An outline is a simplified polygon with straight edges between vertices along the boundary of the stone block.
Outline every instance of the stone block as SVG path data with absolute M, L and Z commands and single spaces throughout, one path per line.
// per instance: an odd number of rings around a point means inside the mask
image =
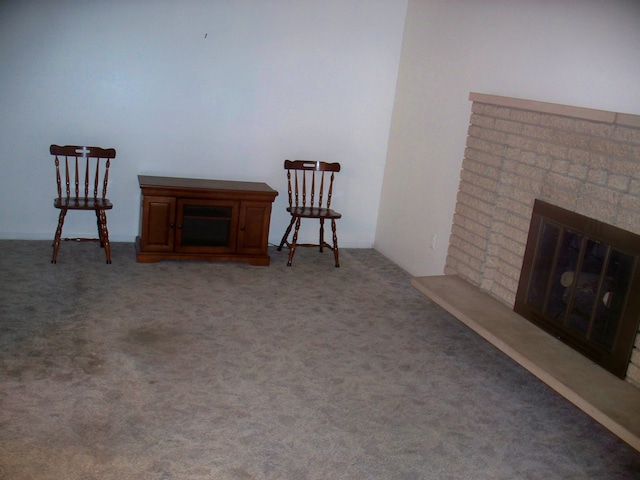
M 493 210 L 493 206 L 495 202 L 484 202 L 463 192 L 458 192 L 458 203 L 464 205 L 470 206 L 481 213 L 491 216 Z
M 613 140 L 639 145 L 640 145 L 640 128 L 634 128 L 628 127 L 616 126 L 613 130 L 610 138 Z
M 634 152 L 631 145 L 600 138 L 590 137 L 589 149 L 594 152 L 601 153 L 606 155 L 613 156 L 620 158 L 633 158 Z
M 606 223 L 613 224 L 616 217 L 617 208 L 615 204 L 607 203 L 594 197 L 581 196 L 578 200 L 575 210 L 578 213 L 601 221 Z
M 609 158 L 606 167 L 611 174 L 627 176 L 631 178 L 640 179 L 640 162 L 624 159 Z
M 570 148 L 571 149 L 579 149 L 586 150 L 589 148 L 592 137 L 564 131 L 555 131 L 552 139 L 552 143 Z
M 544 155 L 548 155 L 555 158 L 566 158 L 569 147 L 562 145 L 555 144 L 546 142 L 540 142 L 535 145 L 535 151 L 540 154 Z
M 500 168 L 502 163 L 502 159 L 501 157 L 490 152 L 468 147 L 465 151 L 465 157 L 463 160 L 463 169 L 465 165 L 464 160 L 469 159 L 488 166 L 495 168 Z
M 640 180 L 636 179 L 631 179 L 630 181 L 628 193 L 632 195 L 640 195 Z
M 504 222 L 496 221 L 493 228 L 497 233 L 502 235 L 507 238 L 523 244 L 526 243 L 528 229 L 527 225 L 527 231 L 524 231 L 519 228 L 512 227 Z
M 552 141 L 553 139 L 554 133 L 553 129 L 548 128 L 535 125 L 523 125 L 521 133 L 525 136 L 546 141 Z
M 478 174 L 469 170 L 462 170 L 461 177 L 463 182 L 470 183 L 475 186 L 489 192 L 495 192 L 498 184 L 497 179 L 490 178 L 483 175 Z
M 498 267 L 499 276 L 495 279 L 502 285 L 510 292 L 516 293 L 519 281 L 520 273 L 520 266 L 514 266 L 509 264 L 505 262 L 501 262 Z
M 542 186 L 541 199 L 548 202 L 569 210 L 574 210 L 579 196 L 578 190 L 563 189 L 547 183 Z
M 522 152 L 521 149 L 513 147 L 505 147 L 503 154 L 506 159 L 517 160 L 519 161 L 521 157 Z
M 456 211 L 457 214 L 461 215 L 470 220 L 486 227 L 490 227 L 492 222 L 492 216 L 482 212 L 468 205 L 458 204 Z
M 575 129 L 575 132 L 589 136 L 608 138 L 611 136 L 614 131 L 614 127 L 611 123 L 596 122 L 584 120 L 577 120 L 574 125 Z
M 506 249 L 502 249 L 500 253 L 500 258 L 499 265 L 503 266 L 498 268 L 504 269 L 504 271 L 509 273 L 509 275 L 514 274 L 516 279 L 519 279 L 520 272 L 522 265 L 522 256 L 518 254 L 511 252 Z
M 590 183 L 584 183 L 580 189 L 580 193 L 582 198 L 586 199 L 590 197 L 597 200 L 604 202 L 608 204 L 615 205 L 620 201 L 622 194 L 618 192 L 614 191 L 609 188 L 602 186 Z
M 588 166 L 584 165 L 576 165 L 574 164 L 569 167 L 568 175 L 571 177 L 576 178 L 582 180 L 586 179 L 588 171 Z
M 582 183 L 579 178 L 571 178 L 552 172 L 550 172 L 545 179 L 545 184 L 561 189 L 572 191 L 578 191 Z
M 552 162 L 551 169 L 552 172 L 562 175 L 564 175 L 568 174 L 569 168 L 571 164 L 569 161 L 561 159 L 557 159 L 556 161 Z
M 511 307 L 515 304 L 515 293 L 507 289 L 503 286 L 498 283 L 499 282 L 494 282 L 491 290 L 489 293 L 497 299 L 503 303 Z
M 451 244 L 466 254 L 468 260 L 464 262 L 475 267 L 480 267 L 484 263 L 485 259 L 486 252 L 482 249 L 473 245 L 473 244 L 465 241 L 461 241 L 458 237 L 452 237 Z
M 577 124 L 578 120 L 573 118 L 563 116 L 551 115 L 543 115 L 540 120 L 540 124 L 551 128 L 559 130 L 563 130 L 571 132 L 573 131 L 577 131 Z
M 632 210 L 620 209 L 616 218 L 615 224 L 616 226 L 640 235 L 640 212 L 636 210 Z
M 535 112 L 524 110 L 513 109 L 511 113 L 509 118 L 514 121 L 520 122 L 524 124 L 528 124 L 537 125 L 541 123 L 542 114 Z
M 587 163 L 590 168 L 596 169 L 600 169 L 610 171 L 609 167 L 613 160 L 611 157 L 599 153 L 593 152 L 589 152 L 589 158 Z
M 522 123 L 501 119 L 495 119 L 495 129 L 500 131 L 512 133 L 521 134 L 523 129 Z
M 467 182 L 461 182 L 460 187 L 461 191 L 468 194 L 469 196 L 474 197 L 481 201 L 493 204 L 495 200 L 496 193 L 476 186 L 471 184 Z
M 470 120 L 471 125 L 476 125 L 485 128 L 490 128 L 490 129 L 494 128 L 495 122 L 494 118 L 479 114 L 472 113 Z
M 488 141 L 478 137 L 470 136 L 467 139 L 467 147 L 477 150 L 482 151 L 498 156 L 498 157 L 502 155 L 506 147 L 503 145 Z
M 505 142 L 506 146 L 519 149 L 523 151 L 536 151 L 537 146 L 540 142 L 537 140 L 526 137 L 520 135 L 510 134 L 505 134 Z
M 524 218 L 528 219 L 531 217 L 533 201 L 534 199 L 529 200 L 529 198 L 525 199 L 528 201 L 520 201 L 519 199 L 515 199 L 502 196 L 498 198 L 495 206 L 496 210 L 501 209 L 507 210 L 514 214 L 518 215 Z
M 523 199 L 528 192 L 530 192 L 537 196 L 542 190 L 544 184 L 544 180 L 542 177 L 541 179 L 529 178 L 525 176 L 516 176 L 513 181 L 513 198 L 518 200 Z
M 481 133 L 481 138 L 499 145 L 503 145 L 505 144 L 508 133 L 501 131 L 484 129 Z
M 627 370 L 627 380 L 628 380 L 637 385 L 640 385 L 640 367 L 637 366 L 633 364 L 630 364 Z
M 539 182 L 538 188 L 524 189 L 518 184 L 521 182 L 517 182 L 517 184 L 503 195 L 500 195 L 499 198 L 504 198 L 505 201 L 512 202 L 519 205 L 532 206 L 536 198 L 539 198 L 544 188 L 544 182 Z
M 587 150 L 583 149 L 569 148 L 567 151 L 566 159 L 574 163 L 577 163 L 583 165 L 592 165 L 591 157 L 591 153 Z
M 546 175 L 547 171 L 544 169 L 539 168 L 526 164 L 522 163 L 517 165 L 515 173 L 519 176 L 525 178 L 529 180 L 535 180 L 539 181 L 544 179 Z
M 606 171 L 599 169 L 589 169 L 586 180 L 591 183 L 602 186 L 606 185 L 608 179 L 608 175 Z
M 466 157 L 463 161 L 463 170 L 467 170 L 486 177 L 497 180 L 500 176 L 500 169 L 493 166 L 485 162 L 476 160 L 469 157 Z
M 630 179 L 628 176 L 618 175 L 612 175 L 614 174 L 608 176 L 607 183 L 606 182 L 607 187 L 620 191 L 624 192 L 628 190 L 630 183 Z
M 523 239 L 514 239 L 507 237 L 503 237 L 501 241 L 501 247 L 505 250 L 511 252 L 520 257 L 520 262 L 514 262 L 519 265 L 521 262 L 524 255 L 526 245 L 526 241 L 528 234 L 528 230 L 527 233 Z
M 482 112 L 485 115 L 497 118 L 508 119 L 510 118 L 512 109 L 510 108 L 502 107 L 491 105 L 486 104 Z

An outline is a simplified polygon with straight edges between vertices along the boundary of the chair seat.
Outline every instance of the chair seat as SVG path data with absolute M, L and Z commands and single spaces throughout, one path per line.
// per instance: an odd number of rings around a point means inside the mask
M 336 219 L 341 218 L 341 214 L 331 209 L 312 207 L 288 207 L 287 210 L 291 215 L 299 217 L 308 218 L 323 218 Z
M 64 208 L 67 209 L 89 210 L 104 209 L 112 209 L 113 206 L 109 199 L 89 197 L 61 197 L 63 198 L 56 197 L 54 200 L 54 207 L 60 209 Z

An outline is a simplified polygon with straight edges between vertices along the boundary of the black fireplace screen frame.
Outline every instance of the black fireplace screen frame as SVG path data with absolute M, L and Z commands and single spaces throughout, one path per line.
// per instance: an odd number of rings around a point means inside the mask
M 640 235 L 613 226 L 537 199 L 534 204 L 529 233 L 514 307 L 514 311 L 620 378 L 625 377 L 640 322 Z

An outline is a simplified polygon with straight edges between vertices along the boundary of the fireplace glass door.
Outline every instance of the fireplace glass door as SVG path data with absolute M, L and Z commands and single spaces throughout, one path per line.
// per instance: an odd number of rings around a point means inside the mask
M 516 311 L 614 373 L 624 376 L 638 327 L 639 303 L 632 293 L 638 286 L 638 252 L 626 248 L 634 244 L 624 240 L 626 234 L 634 236 L 634 234 L 617 229 L 546 204 L 542 207 L 537 203 L 532 222 L 523 271 L 516 301 Z M 610 239 L 605 233 L 614 234 Z M 551 213 L 561 214 L 555 218 Z

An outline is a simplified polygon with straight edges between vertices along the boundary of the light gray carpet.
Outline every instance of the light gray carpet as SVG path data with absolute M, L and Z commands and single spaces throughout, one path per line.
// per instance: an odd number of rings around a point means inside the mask
M 640 455 L 413 289 L 408 275 L 372 249 L 341 251 L 341 268 L 334 268 L 331 253 L 299 248 L 292 267 L 286 268 L 286 252 L 271 250 L 272 266 L 258 267 L 233 263 L 179 262 L 135 263 L 133 244 L 115 243 L 112 247 L 113 265 L 105 265 L 103 253 L 96 244 L 62 244 L 57 265 L 50 265 L 50 242 L 0 241 L 0 480 L 53 479 L 94 480 L 263 479 L 640 479 Z

